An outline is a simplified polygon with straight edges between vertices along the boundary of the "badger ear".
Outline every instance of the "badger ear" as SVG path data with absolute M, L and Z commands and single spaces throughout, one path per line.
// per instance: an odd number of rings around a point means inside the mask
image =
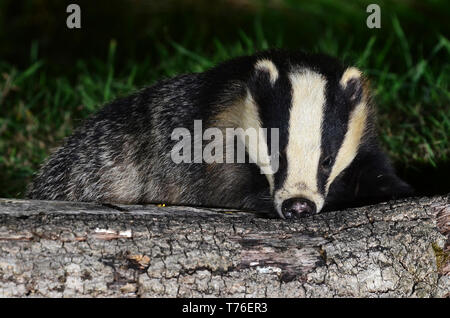
M 262 72 L 262 74 L 267 75 L 272 85 L 276 82 L 279 76 L 278 70 L 274 63 L 271 61 L 267 59 L 261 59 L 256 62 L 255 67 L 256 72 L 258 73 Z
M 359 103 L 363 95 L 363 83 L 364 79 L 361 71 L 354 67 L 348 67 L 344 72 L 340 80 L 340 84 L 343 90 L 345 95 L 351 102 L 355 104 Z

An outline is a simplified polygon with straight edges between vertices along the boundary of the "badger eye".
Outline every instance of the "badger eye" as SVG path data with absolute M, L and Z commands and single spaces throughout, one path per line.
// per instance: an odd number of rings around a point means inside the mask
M 329 169 L 331 165 L 332 160 L 331 156 L 330 156 L 326 157 L 326 158 L 322 160 L 321 165 L 323 169 Z

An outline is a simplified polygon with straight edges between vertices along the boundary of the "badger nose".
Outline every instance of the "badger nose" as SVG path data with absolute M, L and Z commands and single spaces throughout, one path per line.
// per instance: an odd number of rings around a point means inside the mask
M 316 211 L 316 204 L 311 201 L 307 199 L 301 198 L 292 198 L 285 200 L 282 204 L 282 212 L 286 219 L 301 218 L 310 215 L 314 214 Z

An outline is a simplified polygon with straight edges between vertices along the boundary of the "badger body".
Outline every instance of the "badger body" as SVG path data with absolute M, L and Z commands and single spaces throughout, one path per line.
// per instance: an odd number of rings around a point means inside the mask
M 270 50 L 228 61 L 202 73 L 187 74 L 157 83 L 130 96 L 113 101 L 85 121 L 46 161 L 28 188 L 27 197 L 34 199 L 136 204 L 155 203 L 275 211 L 283 218 L 299 217 L 324 210 L 360 205 L 408 195 L 412 192 L 411 187 L 397 177 L 391 163 L 378 144 L 375 111 L 367 81 L 358 69 L 341 65 L 336 59 L 323 55 L 277 50 Z M 194 121 L 201 121 L 203 129 L 215 127 L 224 131 L 228 128 L 277 128 L 279 142 L 278 149 L 270 149 L 271 133 L 257 140 L 257 149 L 247 147 L 245 163 L 208 163 L 196 160 L 189 163 L 175 163 L 171 154 L 178 141 L 173 138 L 174 130 L 181 127 L 194 134 Z M 250 161 L 257 151 L 264 157 L 276 156 L 279 168 L 268 173 L 260 173 L 265 169 L 258 160 Z M 193 143 L 205 149 L 204 141 L 193 138 Z

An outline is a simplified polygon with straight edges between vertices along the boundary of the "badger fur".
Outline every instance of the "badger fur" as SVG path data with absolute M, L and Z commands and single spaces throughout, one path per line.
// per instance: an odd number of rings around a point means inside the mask
M 27 197 L 35 199 L 134 204 L 157 203 L 273 211 L 283 218 L 295 218 L 329 209 L 344 208 L 409 195 L 412 191 L 411 187 L 397 177 L 391 163 L 381 149 L 377 140 L 375 111 L 368 82 L 356 67 L 343 67 L 336 59 L 324 55 L 278 50 L 272 50 L 230 60 L 202 73 L 187 74 L 157 83 L 130 96 L 113 101 L 87 120 L 50 156 L 28 188 Z M 172 136 L 174 129 L 182 127 L 193 133 L 195 120 L 200 120 L 203 128 L 278 128 L 279 149 L 270 149 L 271 133 L 259 139 L 257 144 L 265 157 L 275 155 L 278 161 L 278 170 L 267 173 L 258 160 L 232 163 L 203 162 L 195 159 L 189 163 L 175 163 L 170 154 L 177 142 Z M 246 158 L 253 157 L 257 149 L 246 148 Z M 194 147 L 203 141 L 193 138 Z

